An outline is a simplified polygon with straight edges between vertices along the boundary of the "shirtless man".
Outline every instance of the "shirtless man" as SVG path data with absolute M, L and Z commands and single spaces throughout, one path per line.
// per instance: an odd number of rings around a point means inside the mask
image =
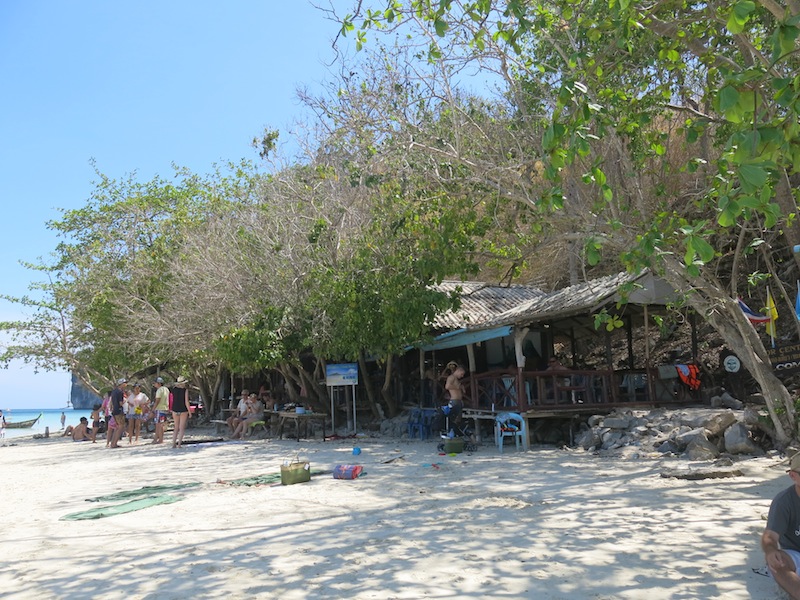
M 445 385 L 445 389 L 449 394 L 451 401 L 457 401 L 461 402 L 463 399 L 463 385 L 460 380 L 465 376 L 465 370 L 463 366 L 457 365 L 455 369 L 447 378 Z
M 88 419 L 85 417 L 81 417 L 78 425 L 74 427 L 70 426 L 66 428 L 64 436 L 71 434 L 73 441 L 79 442 L 82 441 L 92 441 L 91 435 L 87 432 L 88 424 Z

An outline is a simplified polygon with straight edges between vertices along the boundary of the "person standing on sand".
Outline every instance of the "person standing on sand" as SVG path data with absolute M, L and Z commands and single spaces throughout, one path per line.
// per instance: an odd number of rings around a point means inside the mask
M 165 381 L 160 377 L 156 377 L 155 384 L 156 389 L 155 398 L 153 409 L 155 414 L 155 433 L 152 444 L 163 443 L 165 422 L 169 413 L 169 389 L 163 385 Z
M 128 430 L 129 444 L 133 444 L 134 440 L 138 442 L 140 434 L 142 422 L 144 418 L 146 409 L 149 402 L 147 395 L 142 392 L 140 383 L 134 385 L 133 393 L 129 396 L 128 403 L 128 417 L 129 421 Z
M 461 381 L 465 374 L 465 368 L 457 364 L 451 374 L 446 378 L 445 389 L 448 393 L 451 401 L 457 401 L 460 405 L 463 400 L 463 385 Z
M 183 439 L 189 416 L 189 410 L 188 381 L 185 377 L 179 376 L 174 387 L 172 388 L 173 400 L 172 411 L 174 423 L 172 448 L 182 447 Z
M 106 425 L 106 430 L 105 434 L 106 440 L 106 447 L 109 447 L 111 442 L 115 425 L 112 428 L 111 409 L 111 394 L 109 392 L 105 394 L 101 407 L 101 412 L 103 413 Z
M 60 419 L 61 426 L 61 430 L 65 428 L 65 424 L 66 418 L 65 413 L 62 411 Z
M 761 543 L 768 569 L 777 583 L 794 600 L 800 600 L 800 452 L 791 457 L 788 473 L 793 485 L 780 492 L 773 500 L 768 515 L 767 524 L 761 539 Z
M 99 430 L 100 424 L 100 411 L 101 405 L 94 405 L 93 409 L 90 416 L 92 420 L 92 424 L 91 433 L 92 443 L 96 443 L 96 437 Z
M 125 428 L 124 404 L 125 400 L 125 388 L 128 382 L 124 377 L 118 380 L 117 385 L 111 393 L 111 398 L 110 402 L 111 408 L 111 418 L 114 420 L 115 424 L 109 447 L 114 448 L 119 448 L 118 443 Z

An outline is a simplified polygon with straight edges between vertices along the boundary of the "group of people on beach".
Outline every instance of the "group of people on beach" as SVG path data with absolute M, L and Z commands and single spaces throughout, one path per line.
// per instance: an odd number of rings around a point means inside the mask
M 242 439 L 248 435 L 254 423 L 264 420 L 265 404 L 267 399 L 266 392 L 262 393 L 263 399 L 255 393 L 250 393 L 248 389 L 244 389 L 241 394 L 240 399 L 233 414 L 226 420 L 231 437 Z
M 87 417 L 81 417 L 79 425 L 66 427 L 62 436 L 71 436 L 74 441 L 89 441 L 96 443 L 97 434 L 102 432 L 105 424 L 106 448 L 118 448 L 123 435 L 127 435 L 129 445 L 139 441 L 143 424 L 154 422 L 153 444 L 163 443 L 166 423 L 171 415 L 174 424 L 172 446 L 181 448 L 191 411 L 187 379 L 181 376 L 176 381 L 172 388 L 167 387 L 162 377 L 156 378 L 154 385 L 155 391 L 152 399 L 144 392 L 142 384 L 135 382 L 132 389 L 128 389 L 128 381 L 124 378 L 119 379 L 114 389 L 104 397 L 102 404 L 94 406 L 91 415 L 92 422 L 90 428 Z

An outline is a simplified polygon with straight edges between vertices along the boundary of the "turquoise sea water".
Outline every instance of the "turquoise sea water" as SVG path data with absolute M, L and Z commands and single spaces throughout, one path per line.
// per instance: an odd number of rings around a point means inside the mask
M 62 435 L 60 418 L 63 411 L 66 417 L 65 425 L 77 425 L 81 416 L 90 419 L 91 410 L 55 409 L 2 409 L 6 422 L 23 421 L 35 418 L 41 412 L 42 416 L 32 428 L 20 429 L 5 428 L 5 438 L 10 439 L 22 437 L 30 437 L 36 434 L 45 434 L 45 428 L 49 427 L 50 435 Z

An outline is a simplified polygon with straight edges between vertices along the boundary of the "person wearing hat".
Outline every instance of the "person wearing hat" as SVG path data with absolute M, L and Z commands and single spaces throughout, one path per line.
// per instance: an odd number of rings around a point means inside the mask
M 115 423 L 115 427 L 112 434 L 110 448 L 119 448 L 118 443 L 125 428 L 124 404 L 125 398 L 124 391 L 127 384 L 127 379 L 122 378 L 117 381 L 116 387 L 112 390 L 110 402 L 111 406 L 111 416 Z
M 790 458 L 788 474 L 793 484 L 781 492 L 773 499 L 768 515 L 767 524 L 761 542 L 768 568 L 778 585 L 794 599 L 800 599 L 800 452 Z
M 169 389 L 164 384 L 163 378 L 157 377 L 155 381 L 155 386 L 156 390 L 153 409 L 155 417 L 155 432 L 152 444 L 163 443 L 164 433 L 164 425 L 167 419 L 169 412 Z
M 173 448 L 177 447 L 181 447 L 189 415 L 188 381 L 184 376 L 179 376 L 172 390 L 173 399 L 172 408 L 172 413 L 174 422 L 173 435 Z
M 461 365 L 456 364 L 451 373 L 447 378 L 445 384 L 445 389 L 449 394 L 450 401 L 454 401 L 463 402 L 463 385 L 461 381 L 466 372 L 465 368 Z

